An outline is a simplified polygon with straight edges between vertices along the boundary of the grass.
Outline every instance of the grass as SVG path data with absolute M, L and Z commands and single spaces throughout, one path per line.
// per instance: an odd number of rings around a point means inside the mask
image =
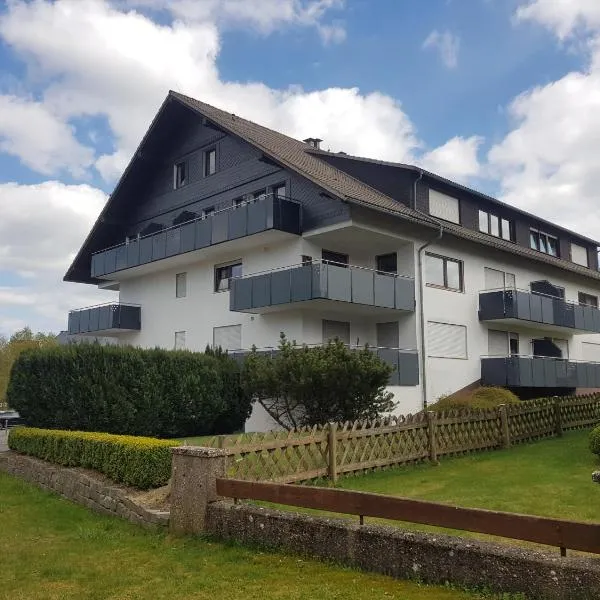
M 232 600 L 274 599 L 311 600 L 396 598 L 406 600 L 471 600 L 496 597 L 446 588 L 423 586 L 413 582 L 404 582 L 309 560 L 195 538 L 173 538 L 162 532 L 146 531 L 115 518 L 100 516 L 0 472 L 0 546 L 2 583 L 0 587 L 0 597 L 13 600 L 124 599 L 225 599 Z

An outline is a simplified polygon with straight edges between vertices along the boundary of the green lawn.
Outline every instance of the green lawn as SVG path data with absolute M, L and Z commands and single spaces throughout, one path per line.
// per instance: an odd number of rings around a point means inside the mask
M 0 598 L 13 600 L 122 599 L 225 599 L 229 600 L 276 599 L 362 599 L 395 598 L 405 600 L 472 600 L 491 597 L 443 588 L 427 587 L 288 556 L 190 538 L 173 538 L 161 532 L 149 532 L 115 518 L 100 516 L 0 472 L 0 539 L 1 573 Z
M 591 482 L 591 472 L 600 468 L 600 462 L 588 449 L 588 431 L 567 432 L 564 437 L 544 440 L 535 443 L 516 446 L 508 450 L 486 452 L 442 460 L 439 466 L 424 464 L 387 470 L 360 476 L 342 478 L 338 486 L 342 488 L 423 499 L 465 506 L 585 521 L 600 521 L 600 485 Z

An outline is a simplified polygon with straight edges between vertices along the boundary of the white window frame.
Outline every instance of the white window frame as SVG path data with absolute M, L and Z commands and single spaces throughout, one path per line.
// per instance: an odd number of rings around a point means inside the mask
M 174 335 L 174 350 L 184 350 L 187 348 L 186 341 L 186 330 L 176 331 Z
M 175 275 L 175 294 L 176 298 L 187 298 L 187 272 L 182 272 Z

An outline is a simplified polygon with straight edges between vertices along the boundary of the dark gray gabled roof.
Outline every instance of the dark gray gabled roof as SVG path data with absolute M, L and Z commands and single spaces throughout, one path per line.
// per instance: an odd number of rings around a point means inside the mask
M 204 117 L 225 131 L 240 138 L 254 146 L 277 163 L 303 176 L 334 196 L 349 203 L 389 214 L 407 221 L 433 229 L 439 229 L 439 221 L 399 202 L 319 158 L 322 152 L 303 142 L 180 93 L 170 91 L 139 147 L 72 265 L 65 276 L 65 280 L 73 280 L 74 267 L 100 225 L 108 208 L 118 197 L 117 193 L 137 158 L 151 129 L 155 126 L 167 103 L 173 99 Z M 457 237 L 576 273 L 600 281 L 600 273 L 565 260 L 549 256 L 522 246 L 444 221 L 443 226 L 445 232 Z M 367 159 L 359 159 L 382 164 L 388 164 L 418 172 L 418 167 Z M 443 178 L 430 174 L 452 186 L 467 189 Z
M 430 228 L 439 228 L 439 221 L 402 204 L 346 173 L 318 158 L 319 154 L 326 153 L 295 139 L 179 93 L 170 91 L 170 95 L 215 123 L 216 125 L 254 145 L 277 162 L 295 171 L 336 196 L 351 203 L 387 213 Z M 600 273 L 568 261 L 541 253 L 523 246 L 448 222 L 443 222 L 444 231 L 456 237 L 468 240 L 579 274 L 600 281 Z M 392 165 L 420 172 L 418 167 L 365 159 L 371 162 Z M 478 193 L 433 174 L 430 175 L 448 184 L 477 194 Z

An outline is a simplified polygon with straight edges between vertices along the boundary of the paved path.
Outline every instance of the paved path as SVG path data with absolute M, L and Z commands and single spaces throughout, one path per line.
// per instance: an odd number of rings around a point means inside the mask
M 7 431 L 3 429 L 1 430 L 0 431 L 0 452 L 6 451 L 8 450 L 7 441 Z

